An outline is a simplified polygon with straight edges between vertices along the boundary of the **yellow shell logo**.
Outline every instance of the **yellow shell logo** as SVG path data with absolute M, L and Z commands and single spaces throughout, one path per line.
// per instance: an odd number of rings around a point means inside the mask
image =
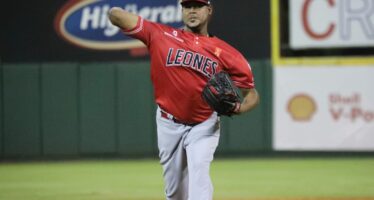
M 297 121 L 309 121 L 312 117 L 316 110 L 316 105 L 313 99 L 313 98 L 308 95 L 304 94 L 298 94 L 291 98 L 288 104 L 288 111 L 291 115 L 292 118 Z

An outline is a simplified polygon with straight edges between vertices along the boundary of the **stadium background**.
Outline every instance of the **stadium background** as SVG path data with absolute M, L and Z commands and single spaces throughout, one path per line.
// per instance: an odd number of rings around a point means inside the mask
M 53 1 L 49 2 L 26 2 L 20 6 L 12 2 L 10 7 L 22 14 L 5 21 L 7 29 L 2 40 L 2 103 L 1 156 L 6 157 L 20 156 L 25 157 L 63 155 L 109 154 L 116 155 L 157 155 L 153 99 L 149 73 L 148 56 L 133 57 L 130 50 L 110 51 L 100 51 L 76 47 L 59 37 L 54 28 L 54 18 L 66 1 Z M 255 69 L 258 87 L 263 96 L 263 104 L 251 114 L 237 120 L 226 119 L 227 124 L 234 123 L 225 127 L 224 131 L 231 134 L 223 134 L 222 152 L 233 150 L 248 152 L 252 150 L 271 151 L 270 110 L 271 78 L 269 28 L 270 30 L 269 2 L 244 2 L 227 5 L 222 1 L 215 1 L 216 10 L 224 8 L 228 15 L 237 18 L 228 23 L 226 15 L 217 14 L 211 25 L 212 33 L 227 40 L 242 51 L 248 57 Z M 249 119 L 252 133 L 240 132 L 244 124 L 241 120 Z M 258 13 L 240 12 L 242 6 L 262 11 Z M 262 20 L 239 20 L 247 17 L 254 18 Z M 31 20 L 20 26 L 26 16 Z
M 135 49 L 106 51 L 89 49 L 70 44 L 59 35 L 55 28 L 56 15 L 67 2 L 62 0 L 44 1 L 8 2 L 1 7 L 2 23 L 0 54 L 0 181 L 1 199 L 22 199 L 26 197 L 38 199 L 65 198 L 69 195 L 62 193 L 57 186 L 54 190 L 46 190 L 45 185 L 53 184 L 55 180 L 45 173 L 55 174 L 60 182 L 69 186 L 71 180 L 62 180 L 64 176 L 106 183 L 93 186 L 88 182 L 82 182 L 76 195 L 69 199 L 105 199 L 109 196 L 113 199 L 162 199 L 162 184 L 160 170 L 157 165 L 157 152 L 152 88 L 149 77 L 149 63 L 147 54 L 140 48 Z M 280 121 L 275 117 L 276 72 L 283 69 L 304 69 L 307 65 L 319 69 L 327 65 L 344 65 L 348 63 L 355 69 L 363 65 L 372 67 L 373 44 L 358 48 L 314 48 L 310 50 L 293 51 L 286 36 L 288 23 L 285 17 L 289 10 L 289 1 L 249 1 L 239 0 L 235 1 L 213 0 L 216 11 L 211 27 L 211 32 L 239 49 L 251 63 L 256 79 L 257 88 L 261 96 L 261 104 L 252 112 L 236 118 L 224 118 L 220 143 L 217 153 L 217 164 L 212 166 L 213 178 L 218 180 L 218 199 L 279 198 L 305 198 L 309 197 L 374 199 L 374 193 L 370 190 L 373 186 L 373 144 L 367 148 L 324 147 L 283 147 L 276 144 L 274 127 Z M 371 135 L 368 141 L 374 144 L 373 119 L 364 127 Z M 337 186 L 333 189 L 311 191 L 322 182 Z M 298 193 L 288 188 L 294 188 L 301 183 L 310 186 L 310 190 Z M 64 160 L 65 164 L 48 162 L 24 163 L 31 160 Z M 368 88 L 361 96 L 368 94 L 374 79 L 367 79 L 363 87 Z M 156 173 L 155 185 L 143 187 Z M 38 195 L 26 191 L 40 184 Z M 374 109 L 371 95 L 366 106 L 369 111 Z M 348 193 L 345 188 L 354 185 L 361 189 Z M 278 184 L 280 180 L 294 183 L 281 188 Z M 80 162 L 88 157 L 105 161 Z M 25 196 L 13 194 L 17 189 L 25 191 Z M 232 172 L 238 173 L 229 178 L 221 176 Z M 230 161 L 226 159 L 241 157 L 245 160 Z M 338 171 L 339 166 L 346 166 L 348 171 Z M 320 178 L 313 183 L 308 176 Z M 110 179 L 96 179 L 94 174 Z M 259 182 L 254 181 L 253 176 L 263 180 Z M 116 180 L 120 172 L 123 180 Z M 91 174 L 86 174 L 88 168 L 93 170 Z M 323 125 L 316 130 L 322 132 Z M 273 175 L 265 178 L 264 173 Z M 317 143 L 324 138 L 316 138 Z M 339 187 L 335 184 L 345 182 Z M 312 137 L 304 139 L 314 141 Z M 16 165 L 13 161 L 22 161 Z

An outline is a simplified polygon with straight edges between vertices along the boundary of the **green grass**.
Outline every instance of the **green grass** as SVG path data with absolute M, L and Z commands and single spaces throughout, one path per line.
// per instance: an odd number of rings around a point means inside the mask
M 0 200 L 108 200 L 157 200 L 163 200 L 163 185 L 161 167 L 157 160 L 135 160 L 131 161 L 86 161 L 52 162 L 14 163 L 0 163 Z M 344 159 L 256 159 L 214 160 L 211 173 L 215 188 L 215 197 L 221 199 L 268 197 L 364 197 L 374 197 L 374 158 L 367 158 Z
M 278 159 L 276 160 L 249 160 L 227 161 L 221 161 L 214 166 L 213 171 L 213 178 L 217 189 L 216 194 L 217 197 L 294 197 L 374 197 L 374 159 Z

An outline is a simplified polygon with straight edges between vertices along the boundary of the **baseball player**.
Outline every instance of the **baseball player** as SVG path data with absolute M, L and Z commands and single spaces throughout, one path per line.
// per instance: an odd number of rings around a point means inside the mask
M 254 80 L 250 66 L 244 57 L 233 47 L 208 32 L 208 25 L 213 9 L 210 0 L 181 0 L 183 20 L 185 25 L 183 29 L 178 29 L 161 24 L 148 21 L 138 16 L 116 7 L 111 8 L 108 15 L 111 22 L 120 28 L 127 35 L 140 40 L 148 47 L 151 59 L 151 77 L 154 89 L 154 97 L 158 107 L 156 115 L 158 143 L 160 162 L 163 168 L 163 175 L 165 186 L 165 193 L 167 200 L 213 200 L 213 188 L 209 173 L 214 153 L 219 142 L 220 132 L 220 117 L 202 98 L 202 91 L 208 80 L 217 72 L 226 71 L 230 76 L 234 84 L 242 91 L 243 99 L 232 111 L 233 114 L 239 114 L 249 111 L 257 105 L 259 97 L 254 84 Z

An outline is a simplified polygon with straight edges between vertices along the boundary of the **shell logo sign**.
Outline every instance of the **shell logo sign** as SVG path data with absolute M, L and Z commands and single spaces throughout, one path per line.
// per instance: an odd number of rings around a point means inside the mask
M 312 97 L 306 94 L 298 94 L 291 98 L 288 103 L 288 111 L 294 121 L 310 121 L 317 109 L 316 103 L 315 102 Z
M 144 45 L 139 41 L 126 36 L 122 33 L 120 29 L 111 24 L 107 16 L 107 14 L 111 7 L 120 7 L 128 11 L 136 14 L 148 20 L 165 24 L 174 27 L 180 27 L 184 24 L 182 22 L 181 9 L 178 0 L 165 0 L 161 1 L 147 0 L 128 0 L 124 1 L 120 0 L 70 0 L 59 11 L 55 19 L 55 30 L 64 40 L 79 47 L 97 50 L 112 50 L 129 49 L 143 47 Z

